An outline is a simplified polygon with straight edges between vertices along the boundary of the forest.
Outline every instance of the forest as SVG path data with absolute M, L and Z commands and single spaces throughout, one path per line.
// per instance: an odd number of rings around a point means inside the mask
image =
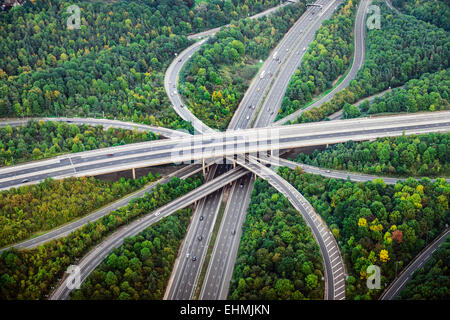
M 398 9 L 402 12 L 407 14 L 412 15 L 419 19 L 433 24 L 446 30 L 446 31 L 450 31 L 450 3 L 446 0 L 445 1 L 435 0 L 431 1 L 427 0 L 392 0 L 392 4 Z
M 450 296 L 450 274 L 449 270 L 450 260 L 450 237 L 448 237 L 433 254 L 423 267 L 415 271 L 410 279 L 400 293 L 399 298 L 403 300 L 448 300 Z
M 343 75 L 350 65 L 354 49 L 354 27 L 356 8 L 360 0 L 348 0 L 345 5 L 340 7 L 333 15 L 330 19 L 325 20 L 317 32 L 315 38 L 310 44 L 305 54 L 302 59 L 302 63 L 293 76 L 290 81 L 283 99 L 281 107 L 277 116 L 277 120 L 282 118 L 295 111 L 303 107 L 319 95 L 332 87 L 340 76 Z
M 214 0 L 201 3 L 194 7 L 194 1 L 173 0 L 155 1 L 129 1 L 106 2 L 76 1 L 81 10 L 81 29 L 69 30 L 65 25 L 70 13 L 65 12 L 70 3 L 59 0 L 27 1 L 23 6 L 15 7 L 0 16 L 0 55 L 6 58 L 0 61 L 0 117 L 41 116 L 45 115 L 64 116 L 103 117 L 137 121 L 148 124 L 192 130 L 192 126 L 184 121 L 173 111 L 163 86 L 164 72 L 176 53 L 187 47 L 191 43 L 185 35 L 222 24 L 260 11 L 279 3 L 274 0 L 246 0 L 226 1 Z
M 0 128 L 0 166 L 14 165 L 23 162 L 53 157 L 66 153 L 85 151 L 120 145 L 154 140 L 159 139 L 159 136 L 151 132 L 140 132 L 136 130 L 127 130 L 119 128 L 108 128 L 106 131 L 102 126 L 80 125 L 48 121 L 31 121 L 22 126 L 16 127 L 12 127 L 8 125 Z
M 36 185 L 29 185 L 2 191 L 0 191 L 0 247 L 18 242 L 28 238 L 35 234 L 50 230 L 89 213 L 140 188 L 149 182 L 155 181 L 159 178 L 150 174 L 135 180 L 122 178 L 116 182 L 106 182 L 92 177 L 70 178 L 59 180 L 47 179 Z
M 288 199 L 279 193 L 264 180 L 257 179 L 252 193 L 251 200 L 243 227 L 243 232 L 229 292 L 229 298 L 235 300 L 262 300 L 288 300 L 323 299 L 324 289 L 322 260 L 319 248 L 309 228 L 304 221 L 303 217 L 293 208 Z
M 399 15 L 394 13 L 382 2 L 376 2 L 381 8 L 381 30 L 373 29 L 368 31 L 366 41 L 366 58 L 364 64 L 358 73 L 355 80 L 350 83 L 349 87 L 335 94 L 333 99 L 316 108 L 305 111 L 293 123 L 299 123 L 325 120 L 330 115 L 343 108 L 346 103 L 352 104 L 364 98 L 378 93 L 390 88 L 394 88 L 404 85 L 407 81 L 418 78 L 422 75 L 428 73 L 434 73 L 448 68 L 450 59 L 450 34 L 444 30 L 408 15 Z
M 380 97 L 376 97 L 372 102 L 366 101 L 362 102 L 358 107 L 345 103 L 343 110 L 343 114 L 342 118 L 346 119 L 359 117 L 367 115 L 383 113 L 389 113 L 431 111 L 445 110 L 450 109 L 450 69 L 446 69 L 432 74 L 424 74 L 418 79 L 409 80 L 403 87 L 396 88 L 391 91 L 387 92 Z
M 11 249 L 0 253 L 0 300 L 22 299 L 45 299 L 62 276 L 69 265 L 73 264 L 80 259 L 91 249 L 119 227 L 126 224 L 140 216 L 147 214 L 194 189 L 202 184 L 202 177 L 199 175 L 194 177 L 182 180 L 175 177 L 166 184 L 156 186 L 150 193 L 146 193 L 143 197 L 132 200 L 129 204 L 105 216 L 78 229 L 67 236 L 46 243 L 34 249 L 21 250 Z
M 73 292 L 72 299 L 84 300 L 88 299 L 97 300 L 162 300 L 178 251 L 179 247 L 187 229 L 190 219 L 191 209 L 183 209 L 165 218 L 136 236 L 125 240 L 123 245 L 113 251 L 88 277 L 83 283 L 80 289 Z
M 366 285 L 367 267 L 373 263 L 381 268 L 381 283 L 382 289 L 395 278 L 396 269 L 399 273 L 425 246 L 441 233 L 450 221 L 449 199 L 450 195 L 450 184 L 440 177 L 434 183 L 426 178 L 418 181 L 411 178 L 395 185 L 387 185 L 380 179 L 363 183 L 355 183 L 303 173 L 299 170 L 291 170 L 285 167 L 279 169 L 279 174 L 302 193 L 324 219 L 338 242 L 349 274 L 346 285 L 346 298 L 350 300 L 362 300 L 377 299 L 382 290 L 368 289 Z
M 427 134 L 380 138 L 374 141 L 355 142 L 351 141 L 330 146 L 322 151 L 316 150 L 310 155 L 300 153 L 295 161 L 316 166 L 342 170 L 354 171 L 379 175 L 400 176 L 429 176 L 433 177 L 440 176 L 450 176 L 450 133 L 431 133 Z
M 284 7 L 267 17 L 252 20 L 248 19 L 233 22 L 231 26 L 222 28 L 216 35 L 200 48 L 185 65 L 180 78 L 180 93 L 193 113 L 207 125 L 221 130 L 225 130 L 253 78 L 261 65 L 258 60 L 265 60 L 270 52 L 305 10 L 304 0 L 298 3 Z

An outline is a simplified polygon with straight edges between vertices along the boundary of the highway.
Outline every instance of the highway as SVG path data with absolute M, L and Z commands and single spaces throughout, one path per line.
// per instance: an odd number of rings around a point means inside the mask
M 262 112 L 259 113 L 257 121 L 260 125 L 258 126 L 268 126 L 274 121 L 277 116 L 287 89 L 289 83 L 292 77 L 301 64 L 304 56 L 310 43 L 315 39 L 316 33 L 324 20 L 329 19 L 336 10 L 338 6 L 342 4 L 343 0 L 337 1 L 317 1 L 324 6 L 320 11 L 318 8 L 313 8 L 312 14 L 313 21 L 308 24 L 305 23 L 302 27 L 304 31 L 299 41 L 292 43 L 292 45 L 288 47 L 292 57 L 285 62 L 279 71 L 279 75 L 269 90 L 261 108 Z
M 204 199 L 196 209 L 194 219 L 191 223 L 181 247 L 180 252 L 172 272 L 165 294 L 165 299 L 180 300 L 192 299 L 194 295 L 203 266 L 218 213 L 221 203 L 223 190 L 219 190 L 214 194 Z M 181 96 L 178 92 L 177 85 L 180 71 L 188 60 L 200 47 L 207 39 L 205 39 L 200 42 L 193 45 L 184 51 L 178 56 L 178 60 L 173 62 L 166 73 L 165 83 L 171 86 L 168 94 L 171 98 L 174 106 L 180 116 L 193 122 L 197 132 L 213 132 L 213 130 L 202 123 L 182 104 Z M 269 14 L 278 10 L 279 6 L 263 12 L 252 17 L 254 19 Z M 218 28 L 205 32 L 196 37 L 196 39 L 214 34 L 221 28 Z M 188 258 L 187 255 L 195 256 L 198 262 L 193 264 Z M 202 241 L 197 241 L 199 232 L 208 236 L 202 236 Z M 225 212 L 224 216 L 228 216 L 229 212 Z M 238 110 L 243 108 L 241 103 Z M 198 218 L 203 216 L 203 221 Z
M 19 243 L 0 249 L 0 253 L 13 247 L 19 249 L 31 249 L 43 244 L 51 240 L 66 236 L 81 227 L 91 222 L 93 222 L 118 209 L 127 205 L 130 201 L 141 197 L 152 190 L 159 184 L 164 184 L 170 181 L 173 177 L 177 177 L 181 179 L 185 179 L 203 170 L 202 167 L 198 165 L 189 165 L 191 166 L 186 166 L 161 179 L 150 184 L 138 191 L 131 194 L 85 216 L 62 226 L 56 228 L 41 235 Z
M 235 180 L 247 174 L 247 171 L 240 168 L 231 170 L 219 177 L 202 185 L 183 196 L 178 198 L 154 211 L 141 217 L 122 227 L 106 238 L 81 259 L 77 264 L 80 268 L 80 278 L 82 283 L 95 268 L 105 259 L 112 249 L 118 247 L 123 243 L 124 239 L 135 236 L 158 221 L 171 214 L 190 205 L 230 183 Z M 68 299 L 72 290 L 66 286 L 66 277 L 64 277 L 49 297 L 52 300 L 59 300 Z
M 330 123 L 321 123 L 291 126 L 269 131 L 265 128 L 274 118 L 270 107 L 273 102 L 260 105 L 266 95 L 281 100 L 279 95 L 270 92 L 279 82 L 279 70 L 298 59 L 293 59 L 292 48 L 299 48 L 304 44 L 297 39 L 280 42 L 281 46 L 290 43 L 285 51 L 281 50 L 277 55 L 281 61 L 274 64 L 273 52 L 252 83 L 230 124 L 230 128 L 236 129 L 255 126 L 263 129 L 236 130 L 224 133 L 216 132 L 206 126 L 184 106 L 176 90 L 177 77 L 182 66 L 203 42 L 198 42 L 179 54 L 167 71 L 165 81 L 165 88 L 178 114 L 184 119 L 192 122 L 197 132 L 203 134 L 195 137 L 167 132 L 173 135 L 170 140 L 116 147 L 73 155 L 65 156 L 6 169 L 0 169 L 0 189 L 41 181 L 48 176 L 59 178 L 70 176 L 79 176 L 97 174 L 145 166 L 192 160 L 213 159 L 220 157 L 229 157 L 238 154 L 340 142 L 350 140 L 363 140 L 381 136 L 427 132 L 448 131 L 450 124 L 449 114 L 444 112 L 439 115 L 426 115 L 419 119 L 394 117 L 384 118 L 384 123 L 373 119 L 358 119 L 354 122 L 335 121 L 330 129 Z M 179 265 L 188 267 L 182 272 L 195 282 L 184 282 L 180 277 L 170 282 L 179 287 L 173 292 L 179 292 L 181 296 L 171 295 L 181 299 L 190 299 L 201 268 L 191 266 L 201 266 L 218 209 L 222 196 L 221 189 L 225 184 L 218 188 L 214 187 L 201 195 L 212 194 L 207 199 L 202 201 L 193 218 L 202 213 L 207 214 L 204 225 L 198 222 L 190 225 L 188 235 L 202 233 L 202 241 L 195 238 L 185 239 L 186 243 L 198 243 L 196 247 L 184 248 L 177 261 L 191 255 L 191 249 L 201 260 L 192 261 L 186 258 Z M 345 286 L 341 278 L 344 274 L 344 266 L 334 265 L 342 260 L 335 255 L 340 253 L 332 252 L 334 261 L 329 259 L 330 250 L 334 248 L 335 242 L 333 237 L 327 237 L 327 225 L 317 226 L 316 214 L 305 209 L 308 205 L 297 199 L 303 199 L 291 190 L 291 186 L 282 179 L 266 177 L 269 182 L 288 197 L 297 209 L 304 215 L 311 215 L 311 222 L 306 219 L 318 241 L 324 260 L 325 272 L 333 277 L 327 284 L 326 297 L 332 292 L 330 299 L 345 299 Z M 216 258 L 229 263 L 220 268 L 215 268 L 224 275 L 223 279 L 231 278 L 230 261 L 234 263 L 239 242 L 242 223 L 248 203 L 242 207 L 242 199 L 247 200 L 253 184 L 252 177 L 242 178 L 242 190 L 233 185 L 230 199 L 223 218 L 230 216 L 225 224 L 221 224 L 217 244 L 222 246 L 222 251 L 227 253 L 226 257 L 214 254 L 221 251 L 214 247 L 211 261 Z M 203 290 L 200 296 L 206 299 L 215 298 L 219 295 L 227 294 L 228 289 L 221 282 L 218 287 Z M 123 240 L 121 233 L 98 249 L 105 257 L 110 245 L 120 245 L 118 238 Z M 246 165 L 247 170 L 260 171 L 259 175 L 264 177 L 265 167 L 256 162 Z M 239 228 L 229 244 L 224 244 L 231 223 Z M 206 280 L 215 276 L 210 263 L 204 283 L 206 289 L 211 283 Z M 242 177 L 248 172 L 241 169 L 234 169 L 223 176 L 212 180 L 205 185 L 220 180 L 229 173 L 239 171 Z M 334 5 L 326 7 L 318 16 L 324 18 L 333 11 Z M 86 257 L 86 276 L 94 258 L 101 262 L 97 256 L 90 258 Z M 313 12 L 317 13 L 317 9 L 309 9 L 299 21 Z M 66 297 L 63 289 L 60 293 L 56 292 L 55 297 Z M 276 80 L 272 85 L 267 78 L 275 75 Z M 164 208 L 164 216 L 175 211 Z M 223 166 L 218 166 L 218 174 L 225 170 Z M 286 87 L 291 76 L 284 78 Z M 315 29 L 311 28 L 304 33 L 308 35 Z M 276 136 L 277 144 L 269 143 L 273 141 Z M 313 27 L 321 25 L 314 21 Z M 355 67 L 355 57 L 351 70 Z M 258 107 L 251 108 L 253 102 Z M 357 22 L 360 17 L 358 9 Z M 213 176 L 216 169 L 212 169 Z
M 374 139 L 380 137 L 405 135 L 433 132 L 448 132 L 450 128 L 450 111 L 370 118 L 363 118 L 325 122 L 308 123 L 271 128 L 256 128 L 223 132 L 218 132 L 173 139 L 167 139 L 131 144 L 60 156 L 55 158 L 14 166 L 5 167 L 0 169 L 0 189 L 5 189 L 31 183 L 36 183 L 43 180 L 47 177 L 58 179 L 71 176 L 79 176 L 96 175 L 123 170 L 172 163 L 224 157 L 231 157 L 236 154 L 253 153 L 271 150 L 278 150 L 337 143 L 351 140 L 356 141 Z
M 196 132 L 200 133 L 213 132 L 214 130 L 206 125 L 193 114 L 186 105 L 186 104 L 182 99 L 178 91 L 177 86 L 180 71 L 192 55 L 200 49 L 201 45 L 205 43 L 211 35 L 212 36 L 219 31 L 221 27 L 212 29 L 187 37 L 190 39 L 201 39 L 178 54 L 166 71 L 164 81 L 164 86 L 167 94 L 172 104 L 174 109 L 180 117 L 186 121 L 191 122 Z M 262 12 L 248 18 L 251 19 L 256 19 L 271 14 L 283 6 L 291 4 L 289 1 L 285 3 Z
M 229 287 L 239 246 L 242 233 L 242 226 L 246 217 L 246 213 L 250 200 L 250 196 L 253 189 L 254 179 L 254 175 L 248 175 L 233 183 L 230 194 L 219 229 L 216 240 L 206 272 L 202 287 L 199 296 L 199 300 L 209 300 L 226 299 L 228 295 Z M 237 193 L 236 188 L 242 191 Z
M 363 182 L 372 181 L 376 179 L 383 179 L 385 184 L 395 184 L 399 182 L 407 180 L 406 178 L 401 178 L 381 176 L 357 173 L 348 171 L 336 170 L 331 169 L 321 168 L 292 161 L 281 158 L 274 157 L 260 156 L 258 159 L 262 162 L 276 166 L 285 166 L 291 169 L 298 167 L 302 168 L 306 173 L 320 175 L 324 177 L 331 178 L 349 180 L 353 182 Z M 420 177 L 413 177 L 414 179 L 419 180 L 422 178 Z M 445 179 L 449 182 L 450 182 L 450 179 Z M 431 181 L 435 181 L 435 179 L 431 179 Z
M 192 299 L 205 257 L 211 237 L 212 230 L 214 227 L 222 199 L 223 194 L 221 189 L 200 200 L 192 219 L 178 255 L 168 284 L 166 290 L 164 299 L 177 300 L 185 300 Z M 225 165 L 214 165 L 209 173 L 209 179 L 218 177 L 228 170 Z
M 238 163 L 243 167 L 251 171 L 267 181 L 290 201 L 294 208 L 301 213 L 306 223 L 310 228 L 319 246 L 323 260 L 325 287 L 325 300 L 341 300 L 345 299 L 345 286 L 346 272 L 344 263 L 337 242 L 328 227 L 319 214 L 317 214 L 312 206 L 300 192 L 299 192 L 285 180 L 264 165 L 258 163 L 257 159 L 251 156 L 247 158 L 249 162 L 239 160 Z
M 450 234 L 450 229 L 448 229 L 444 232 L 431 243 L 418 255 L 411 261 L 408 265 L 398 276 L 386 289 L 380 297 L 379 300 L 394 300 L 404 287 L 411 278 L 414 272 L 418 269 L 422 268 L 431 256 L 439 247 L 446 239 Z
M 12 127 L 19 126 L 23 125 L 30 121 L 48 121 L 63 122 L 71 124 L 83 125 L 86 124 L 94 126 L 98 126 L 101 125 L 106 130 L 111 127 L 116 128 L 131 130 L 136 130 L 142 132 L 152 132 L 159 135 L 169 138 L 177 138 L 189 136 L 189 134 L 183 131 L 174 130 L 166 128 L 152 126 L 136 123 L 122 121 L 116 120 L 100 119 L 90 118 L 73 118 L 59 117 L 55 118 L 49 117 L 45 117 L 43 118 L 34 118 L 12 119 L 4 120 L 3 118 L 0 122 L 0 128 L 8 125 Z
M 277 105 L 271 106 L 266 105 L 262 110 L 260 104 L 263 102 L 268 90 L 272 87 L 278 88 L 278 82 L 288 82 L 295 69 L 293 71 L 289 70 L 292 65 L 299 65 L 304 53 L 302 48 L 307 47 L 313 39 L 316 32 L 323 20 L 330 16 L 337 6 L 341 1 L 318 0 L 316 3 L 324 6 L 322 10 L 316 7 L 309 7 L 305 12 L 294 24 L 271 53 L 251 83 L 237 110 L 230 121 L 229 128 L 246 128 L 251 126 L 255 121 L 258 114 L 271 115 L 272 111 L 275 118 L 277 111 Z M 280 89 L 274 89 L 273 95 L 280 96 L 282 91 L 275 91 Z
M 368 5 L 373 1 L 369 0 L 361 0 L 357 13 L 354 31 L 354 54 L 351 68 L 343 80 L 327 94 L 321 98 L 318 99 L 304 109 L 300 109 L 285 117 L 275 122 L 274 125 L 281 125 L 289 121 L 292 121 L 299 117 L 303 112 L 312 108 L 317 107 L 331 100 L 336 93 L 346 88 L 355 77 L 362 66 L 365 58 L 365 24 Z
M 281 71 L 283 67 L 300 64 L 304 52 L 297 47 L 307 47 L 312 40 L 317 29 L 322 21 L 331 14 L 332 9 L 337 7 L 331 1 L 322 11 L 317 8 L 309 8 L 298 20 L 283 38 L 269 56 L 249 87 L 230 123 L 229 128 L 233 129 L 253 127 L 263 127 L 269 124 L 273 120 L 272 114 L 277 114 L 280 105 L 274 106 L 271 110 L 271 105 L 263 102 L 273 96 L 278 97 L 282 91 L 272 90 L 280 82 L 280 78 L 286 77 L 285 70 Z M 211 258 L 201 290 L 199 299 L 226 299 L 228 294 L 230 282 L 233 272 L 242 233 L 242 226 L 244 222 L 253 186 L 254 179 L 246 180 L 235 182 L 231 190 L 229 198 L 214 246 Z M 230 230 L 235 231 L 231 235 Z M 323 1 L 318 3 L 324 5 Z

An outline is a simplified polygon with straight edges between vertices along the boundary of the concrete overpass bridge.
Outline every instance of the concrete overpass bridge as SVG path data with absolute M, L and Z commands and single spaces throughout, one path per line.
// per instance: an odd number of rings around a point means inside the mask
M 406 135 L 434 132 L 448 132 L 450 128 L 450 111 L 438 112 L 383 117 L 356 119 L 302 124 L 279 127 L 258 128 L 209 133 L 192 136 L 139 143 L 61 156 L 47 160 L 33 162 L 22 165 L 8 167 L 0 169 L 0 189 L 6 189 L 26 184 L 37 183 L 48 177 L 60 179 L 73 176 L 77 177 L 96 175 L 125 170 L 181 162 L 188 163 L 199 159 L 203 165 L 222 157 L 232 159 L 240 154 L 267 153 L 280 150 L 291 149 L 309 146 L 333 144 L 351 140 L 356 141 L 374 139 L 380 137 Z

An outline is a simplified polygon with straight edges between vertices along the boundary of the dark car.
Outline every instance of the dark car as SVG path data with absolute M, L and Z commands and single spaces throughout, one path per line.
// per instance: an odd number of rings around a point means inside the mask
M 234 235 L 236 234 L 236 230 L 232 230 L 231 234 Z
M 203 216 L 200 216 L 200 221 L 201 221 L 205 218 Z
M 192 259 L 192 261 L 196 261 L 196 256 L 193 256 Z
M 202 236 L 199 236 L 198 239 L 198 241 L 201 241 L 203 239 Z
M 23 183 L 29 182 L 29 179 L 23 179 L 22 182 Z

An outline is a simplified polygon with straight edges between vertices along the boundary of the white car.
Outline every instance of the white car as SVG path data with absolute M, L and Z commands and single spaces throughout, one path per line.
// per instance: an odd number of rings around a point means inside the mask
M 249 116 L 248 117 L 247 115 L 246 120 L 249 120 Z
M 162 212 L 158 211 L 155 213 L 155 216 L 159 216 L 161 213 Z
M 306 47 L 304 47 L 303 50 L 303 52 L 306 51 Z

